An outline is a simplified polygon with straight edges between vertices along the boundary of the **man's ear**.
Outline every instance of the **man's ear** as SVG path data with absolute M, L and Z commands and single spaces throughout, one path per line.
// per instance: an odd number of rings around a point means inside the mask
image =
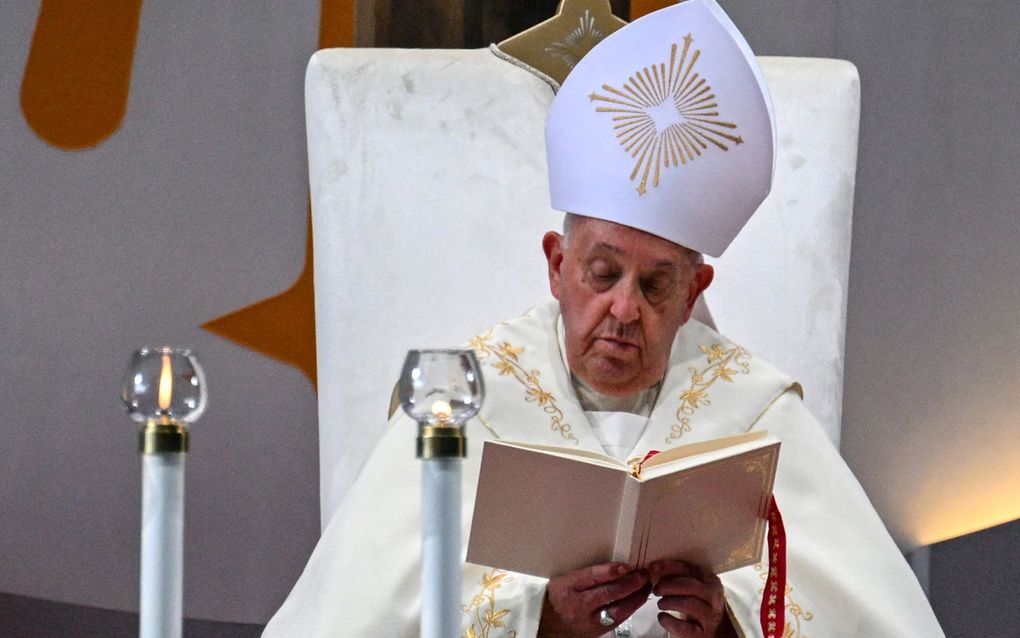
M 548 272 L 551 293 L 555 299 L 559 300 L 561 268 L 564 256 L 563 249 L 564 236 L 554 231 L 549 231 L 543 236 L 542 247 L 547 260 Z
M 689 285 L 687 304 L 684 316 L 683 323 L 685 323 L 689 320 L 695 304 L 698 298 L 711 284 L 714 278 L 714 268 L 710 265 L 701 263 L 697 265 L 693 276 Z

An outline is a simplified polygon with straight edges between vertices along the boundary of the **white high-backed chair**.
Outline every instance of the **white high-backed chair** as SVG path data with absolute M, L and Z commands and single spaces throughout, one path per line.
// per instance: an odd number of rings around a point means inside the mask
M 334 49 L 315 53 L 306 74 L 306 107 L 313 220 L 319 395 L 321 519 L 325 526 L 384 428 L 391 392 L 408 348 L 456 346 L 493 323 L 517 315 L 550 297 L 540 242 L 543 232 L 560 227 L 563 215 L 549 208 L 543 122 L 554 92 L 545 82 L 485 50 L 416 50 Z M 773 97 L 778 126 L 776 181 L 770 196 L 721 259 L 713 260 L 718 275 L 706 298 L 716 325 L 723 333 L 802 381 L 807 403 L 837 445 L 841 412 L 846 301 L 859 111 L 859 81 L 851 63 L 824 59 L 760 58 Z M 414 432 L 408 432 L 408 464 L 413 462 Z

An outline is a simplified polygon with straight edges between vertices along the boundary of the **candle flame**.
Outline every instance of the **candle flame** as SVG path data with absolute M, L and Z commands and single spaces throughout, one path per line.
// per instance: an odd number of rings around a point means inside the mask
M 431 407 L 433 414 L 438 418 L 440 422 L 445 422 L 449 420 L 452 415 L 452 408 L 448 401 L 442 400 L 436 400 Z
M 158 404 L 161 411 L 168 411 L 171 405 L 172 391 L 172 379 L 170 358 L 170 354 L 162 354 L 162 366 L 160 376 L 158 392 Z

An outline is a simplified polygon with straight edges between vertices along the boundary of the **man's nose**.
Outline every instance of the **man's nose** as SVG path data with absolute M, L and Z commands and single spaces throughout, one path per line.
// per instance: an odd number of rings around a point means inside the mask
M 610 311 L 616 320 L 625 325 L 638 320 L 640 316 L 640 289 L 633 283 L 625 281 L 620 281 L 612 290 L 612 295 Z

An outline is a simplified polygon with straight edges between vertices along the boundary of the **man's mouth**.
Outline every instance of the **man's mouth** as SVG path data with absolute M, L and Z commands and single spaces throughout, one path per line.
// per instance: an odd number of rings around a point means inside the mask
M 641 349 L 637 343 L 628 340 L 610 336 L 602 336 L 600 337 L 596 337 L 596 340 L 613 350 L 623 353 L 628 352 L 635 352 Z

